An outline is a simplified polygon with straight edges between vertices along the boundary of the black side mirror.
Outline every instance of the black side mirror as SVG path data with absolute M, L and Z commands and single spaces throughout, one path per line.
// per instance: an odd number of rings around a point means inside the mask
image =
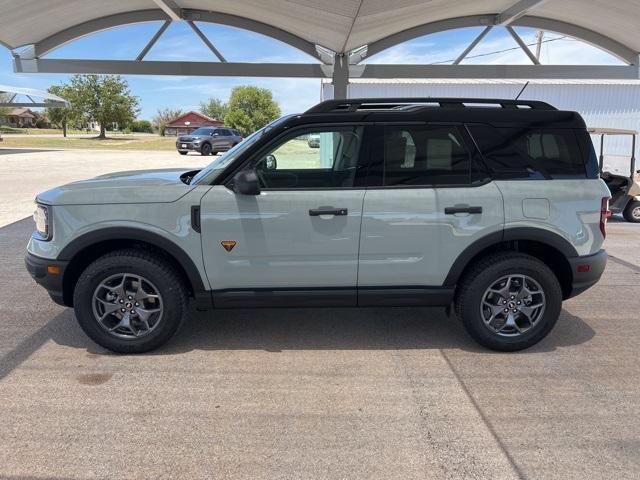
M 258 178 L 256 172 L 252 170 L 246 170 L 237 173 L 234 177 L 234 192 L 245 195 L 260 195 L 260 187 Z
M 275 156 L 271 154 L 265 157 L 265 168 L 268 170 L 273 170 L 277 169 L 277 160 Z

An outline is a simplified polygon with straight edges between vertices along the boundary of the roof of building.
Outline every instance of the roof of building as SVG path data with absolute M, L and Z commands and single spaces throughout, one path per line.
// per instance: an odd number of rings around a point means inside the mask
M 525 26 L 560 32 L 636 56 L 640 50 L 640 36 L 637 32 L 640 16 L 640 0 L 569 0 L 555 1 L 533 0 L 399 0 L 395 1 L 349 0 L 131 0 L 124 1 L 94 0 L 0 0 L 0 42 L 9 48 L 46 43 L 54 48 L 73 38 L 114 26 L 144 21 L 190 19 L 239 25 L 289 40 L 295 38 L 308 43 L 322 46 L 340 53 L 377 42 L 398 43 L 429 31 L 421 27 L 428 25 L 446 25 L 450 28 L 495 25 Z
M 15 108 L 10 111 L 8 115 L 11 116 L 16 116 L 24 118 L 36 118 L 36 115 L 27 108 Z
M 224 123 L 222 121 L 207 116 L 199 112 L 194 111 L 190 111 L 181 115 L 170 121 L 167 125 L 169 127 L 192 127 L 204 125 L 221 125 Z M 184 121 L 190 121 L 189 125 L 185 125 Z

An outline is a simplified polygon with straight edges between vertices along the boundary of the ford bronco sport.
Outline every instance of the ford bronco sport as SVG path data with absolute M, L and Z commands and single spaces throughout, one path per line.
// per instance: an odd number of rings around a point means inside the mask
M 502 100 L 407 98 L 324 101 L 302 114 L 283 117 L 260 130 L 199 171 L 162 170 L 115 173 L 45 191 L 36 198 L 36 230 L 28 243 L 27 268 L 57 303 L 73 307 L 82 329 L 97 343 L 116 352 L 146 352 L 165 343 L 178 331 L 191 301 L 197 309 L 264 307 L 452 306 L 471 336 L 487 348 L 506 351 L 525 349 L 543 339 L 557 322 L 563 300 L 581 293 L 598 281 L 607 263 L 603 245 L 610 193 L 598 173 L 598 162 L 583 120 L 577 113 L 558 110 L 543 102 Z M 309 136 L 318 136 L 318 148 L 308 146 Z

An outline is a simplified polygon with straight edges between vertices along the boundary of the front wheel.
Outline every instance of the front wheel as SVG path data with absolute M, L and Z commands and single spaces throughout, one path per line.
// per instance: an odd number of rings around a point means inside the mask
M 624 211 L 623 215 L 626 220 L 630 222 L 636 223 L 640 223 L 640 200 L 633 200 L 628 203 Z
M 210 155 L 212 152 L 212 148 L 210 144 L 206 143 L 201 146 L 201 155 L 206 156 Z
M 87 267 L 78 280 L 74 295 L 74 308 L 78 322 L 87 335 L 98 344 L 112 351 L 122 353 L 142 353 L 158 348 L 169 340 L 181 326 L 187 310 L 187 297 L 183 283 L 180 277 L 168 263 L 160 257 L 138 250 L 131 249 L 112 252 L 98 259 Z
M 562 291 L 556 276 L 544 263 L 529 255 L 512 252 L 500 252 L 486 257 L 473 265 L 465 275 L 459 287 L 456 299 L 456 311 L 467 331 L 478 343 L 490 349 L 502 351 L 515 351 L 527 348 L 537 343 L 545 337 L 555 325 L 561 311 L 562 299 Z

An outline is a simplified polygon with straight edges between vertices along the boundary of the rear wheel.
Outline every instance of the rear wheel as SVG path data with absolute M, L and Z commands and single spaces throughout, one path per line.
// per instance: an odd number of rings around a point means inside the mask
M 539 342 L 549 333 L 555 324 L 561 311 L 562 293 L 560 285 L 554 273 L 542 262 L 531 256 L 513 252 L 500 252 L 486 257 L 475 264 L 464 276 L 456 298 L 456 311 L 469 334 L 479 343 L 488 348 L 501 351 L 513 351 L 525 349 Z
M 210 155 L 212 152 L 212 148 L 210 144 L 208 143 L 206 143 L 201 146 L 201 155 L 206 156 Z
M 122 353 L 140 353 L 150 351 L 164 344 L 176 333 L 183 321 L 187 308 L 187 295 L 180 277 L 162 258 L 137 250 L 122 250 L 105 255 L 88 266 L 79 278 L 74 294 L 74 308 L 78 322 L 87 335 L 98 344 L 112 351 Z
M 640 223 L 640 201 L 636 200 L 633 200 L 628 203 L 623 213 L 624 218 L 629 222 Z

